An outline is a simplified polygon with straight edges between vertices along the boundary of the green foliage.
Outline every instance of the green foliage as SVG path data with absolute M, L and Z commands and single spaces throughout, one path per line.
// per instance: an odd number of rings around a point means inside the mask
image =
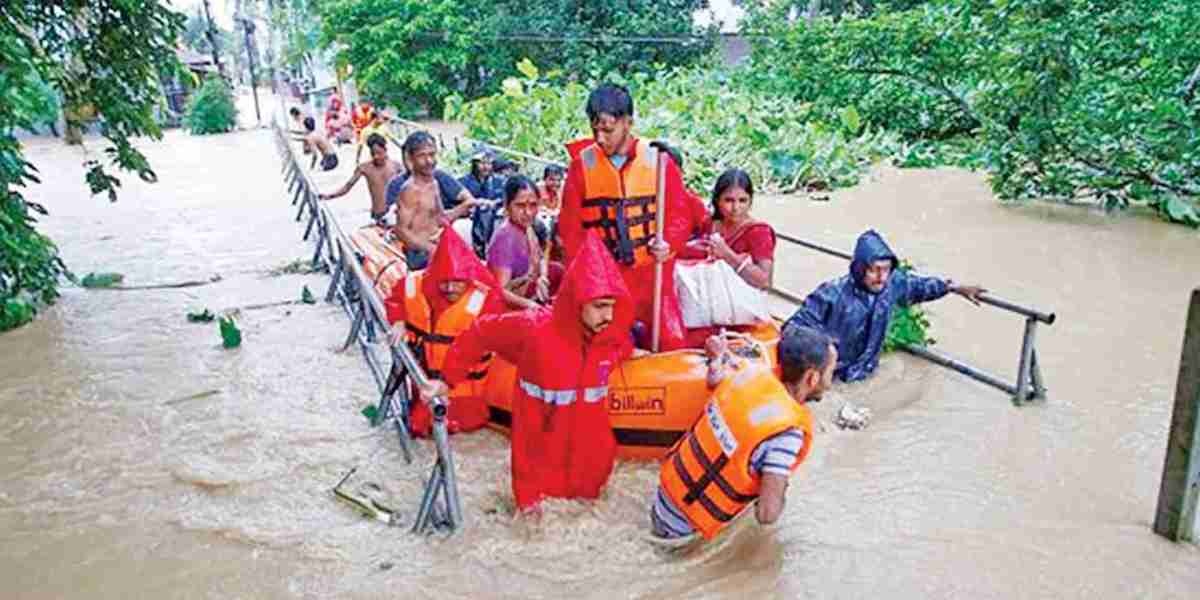
M 911 305 L 907 306 L 897 305 L 893 307 L 883 346 L 883 352 L 889 352 L 901 349 L 907 345 L 924 347 L 937 343 L 928 333 L 931 325 L 926 311 L 919 305 Z M 902 261 L 897 271 L 908 273 L 913 269 L 909 261 Z
M 124 275 L 119 273 L 89 273 L 80 280 L 80 285 L 85 288 L 110 288 L 115 287 L 121 283 L 124 279 Z
M 212 322 L 217 317 L 208 309 L 206 308 L 200 311 L 187 312 L 187 318 L 188 322 L 199 323 L 203 323 Z
M 61 97 L 68 123 L 77 127 L 94 118 L 102 123 L 100 134 L 110 143 L 99 156 L 84 163 L 92 193 L 105 193 L 114 201 L 120 181 L 108 172 L 109 167 L 135 172 L 142 180 L 153 181 L 155 176 L 144 156 L 130 142 L 135 136 L 161 137 L 153 112 L 160 100 L 159 76 L 179 68 L 174 51 L 183 18 L 161 3 L 94 0 L 87 2 L 45 2 L 34 0 L 12 0 L 0 3 L 0 248 L 0 332 L 31 320 L 37 309 L 56 300 L 59 278 L 70 275 L 51 240 L 37 231 L 35 214 L 46 215 L 44 207 L 26 200 L 21 192 L 26 185 L 38 182 L 34 166 L 26 160 L 13 132 L 19 128 L 28 129 L 47 118 L 47 99 Z
M 1146 205 L 1170 221 L 1200 226 L 1200 93 L 1200 42 L 1193 25 L 1200 21 L 1200 3 L 1189 0 L 1167 0 L 1152 3 L 1115 0 L 933 0 L 921 3 L 891 3 L 907 10 L 874 5 L 873 10 L 788 22 L 786 4 L 757 8 L 748 28 L 756 34 L 751 78 L 758 89 L 811 105 L 814 115 L 832 123 L 847 106 L 855 106 L 865 124 L 901 134 L 907 142 L 896 161 L 903 166 L 964 165 L 988 169 L 994 191 L 1004 199 L 1092 200 L 1109 209 Z
M 735 74 L 698 67 L 676 69 L 653 76 L 636 73 L 628 78 L 613 76 L 608 79 L 626 84 L 635 98 L 637 134 L 648 139 L 665 139 L 685 154 L 685 178 L 692 189 L 708 189 L 723 170 L 736 166 L 747 171 L 763 191 L 788 191 L 800 189 L 825 189 L 853 185 L 870 164 L 890 154 L 899 141 L 897 136 L 864 127 L 853 108 L 845 108 L 832 123 L 813 118 L 810 107 L 756 92 L 741 84 Z M 543 75 L 530 63 L 522 61 L 523 78 L 506 78 L 503 93 L 465 103 L 454 97 L 447 104 L 445 119 L 465 122 L 470 136 L 546 157 L 564 159 L 563 143 L 589 134 L 583 108 L 593 83 L 558 83 Z
M 219 319 L 219 331 L 222 339 L 223 347 L 227 349 L 237 348 L 241 345 L 242 339 L 241 332 L 232 316 L 224 316 Z
M 713 39 L 675 39 L 669 36 L 694 35 L 690 13 L 704 3 L 697 0 L 660 0 L 656 2 L 616 3 L 600 0 L 552 0 L 532 3 L 513 0 L 480 0 L 472 3 L 455 0 L 330 0 L 319 5 L 322 27 L 321 44 L 340 46 L 339 60 L 352 65 L 360 90 L 381 102 L 412 114 L 423 108 L 440 115 L 446 98 L 454 94 L 470 99 L 499 91 L 502 80 L 517 74 L 513 67 L 522 56 L 561 67 L 560 78 L 570 80 L 612 72 L 638 70 L 651 73 L 670 66 L 693 63 L 712 49 Z M 619 37 L 670 37 L 664 41 L 623 41 Z
M 227 132 L 233 130 L 237 123 L 237 111 L 230 87 L 219 76 L 211 75 L 205 81 L 198 91 L 191 99 L 185 123 L 192 133 L 201 135 Z

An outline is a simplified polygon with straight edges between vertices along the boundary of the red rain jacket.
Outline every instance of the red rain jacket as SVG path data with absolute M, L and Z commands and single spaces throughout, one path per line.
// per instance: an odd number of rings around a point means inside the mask
M 434 324 L 451 305 L 439 289 L 439 283 L 448 280 L 462 280 L 490 288 L 483 307 L 479 314 L 484 315 L 503 312 L 506 308 L 499 285 L 491 273 L 475 254 L 473 250 L 450 228 L 446 227 L 426 269 L 418 272 L 423 274 L 420 293 L 424 296 L 431 310 L 430 322 Z M 486 424 L 489 412 L 484 397 L 472 398 L 455 398 L 450 402 L 447 413 L 448 428 L 451 432 L 470 431 L 481 428 Z M 416 435 L 426 435 L 432 426 L 432 417 L 425 402 L 415 402 L 410 413 L 410 428 Z M 389 317 L 396 316 L 400 320 L 408 321 L 405 302 L 389 302 Z M 444 365 L 426 365 L 430 370 L 442 370 Z M 484 351 L 474 356 L 473 365 L 478 363 Z M 464 298 L 472 292 L 473 286 L 464 291 Z
M 633 304 L 616 264 L 594 232 L 584 239 L 551 307 L 481 317 L 452 344 L 443 370 L 447 384 L 460 383 L 479 354 L 492 351 L 516 366 L 518 383 L 512 401 L 511 461 L 513 490 L 518 509 L 532 508 L 545 497 L 597 498 L 613 469 L 616 447 L 605 404 L 609 374 L 633 352 L 629 337 Z M 592 340 L 585 340 L 580 313 L 584 304 L 602 296 L 617 299 L 612 323 Z

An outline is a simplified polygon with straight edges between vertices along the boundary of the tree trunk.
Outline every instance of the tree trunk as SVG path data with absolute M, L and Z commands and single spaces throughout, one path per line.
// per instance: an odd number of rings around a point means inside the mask
M 219 49 L 216 37 L 216 30 L 211 17 L 209 0 L 204 0 L 203 4 L 205 13 L 206 20 L 208 24 L 205 34 L 209 42 L 213 60 L 220 76 L 228 81 L 224 68 L 220 60 L 219 53 Z

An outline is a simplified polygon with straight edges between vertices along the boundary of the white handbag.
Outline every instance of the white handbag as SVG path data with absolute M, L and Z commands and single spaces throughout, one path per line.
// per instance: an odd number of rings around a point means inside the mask
M 765 292 L 745 282 L 727 262 L 718 260 L 691 263 L 677 262 L 675 268 L 675 283 L 685 326 L 690 329 L 713 326 L 749 325 L 771 319 Z

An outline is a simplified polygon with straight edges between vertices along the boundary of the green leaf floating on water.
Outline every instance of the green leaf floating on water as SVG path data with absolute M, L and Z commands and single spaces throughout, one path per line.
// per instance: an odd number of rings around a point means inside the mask
M 239 347 L 242 340 L 241 332 L 232 317 L 222 317 L 219 321 L 219 325 L 220 333 L 223 341 L 223 345 L 226 349 Z
M 215 320 L 215 316 L 209 309 L 205 308 L 203 311 L 197 312 L 191 312 L 187 313 L 187 320 L 190 322 L 210 322 Z
M 316 300 L 314 296 L 307 286 L 303 286 L 301 297 L 301 302 L 305 304 L 315 304 Z
M 80 285 L 85 288 L 109 288 L 114 287 L 123 281 L 125 275 L 118 273 L 90 273 L 81 280 Z
M 370 404 L 360 411 L 363 416 L 367 418 L 372 426 L 378 425 L 378 407 L 374 404 Z

